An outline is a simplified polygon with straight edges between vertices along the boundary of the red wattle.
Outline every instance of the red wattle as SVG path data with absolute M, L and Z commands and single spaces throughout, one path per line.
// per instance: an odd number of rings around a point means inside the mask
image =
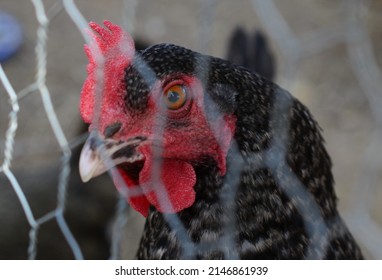
M 191 164 L 183 161 L 170 159 L 163 159 L 159 164 L 160 177 L 156 179 L 155 172 L 153 172 L 153 160 L 151 156 L 146 154 L 144 165 L 139 175 L 139 182 L 131 178 L 122 168 L 118 170 L 123 182 L 114 178 L 114 183 L 118 189 L 122 189 L 126 187 L 130 189 L 131 193 L 128 200 L 132 208 L 139 212 L 144 216 L 147 217 L 150 205 L 153 205 L 159 211 L 163 213 L 176 213 L 191 206 L 195 200 L 195 195 L 194 186 L 196 182 L 196 175 L 194 169 Z M 143 194 L 135 194 L 137 189 L 133 188 L 141 188 Z
M 147 199 L 157 210 L 163 213 L 175 213 L 191 206 L 195 200 L 195 195 L 194 186 L 196 182 L 196 175 L 194 169 L 191 164 L 180 160 L 164 159 L 159 163 L 160 169 L 160 179 L 155 179 L 155 172 L 153 172 L 153 166 L 152 161 L 145 161 L 145 165 L 140 173 L 140 184 Z

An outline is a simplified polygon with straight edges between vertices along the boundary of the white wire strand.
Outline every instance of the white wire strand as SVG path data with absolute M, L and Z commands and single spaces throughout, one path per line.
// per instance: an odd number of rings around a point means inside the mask
M 28 250 L 29 254 L 29 258 L 34 258 L 36 254 L 36 245 L 37 243 L 36 238 L 32 238 L 35 236 L 38 229 L 38 225 L 35 219 L 32 211 L 25 195 L 23 191 L 16 178 L 10 169 L 14 148 L 14 141 L 18 124 L 17 115 L 19 111 L 19 106 L 16 93 L 13 88 L 8 79 L 0 63 L 0 78 L 6 90 L 10 99 L 11 107 L 11 111 L 9 115 L 9 125 L 6 133 L 6 137 L 4 155 L 4 160 L 0 168 L 0 172 L 3 172 L 6 176 L 11 184 L 20 202 L 28 222 L 31 227 L 30 232 L 30 242 Z
M 312 31 L 307 34 L 300 37 L 295 36 L 291 30 L 287 22 L 281 14 L 273 1 L 251 0 L 252 5 L 256 14 L 267 32 L 276 43 L 285 61 L 284 66 L 281 67 L 284 75 L 290 80 L 292 73 L 296 71 L 297 65 L 302 59 L 324 51 L 340 43 L 345 43 L 348 50 L 348 56 L 353 70 L 369 102 L 370 107 L 374 117 L 378 125 L 376 129 L 381 130 L 382 112 L 380 109 L 382 105 L 382 75 L 375 58 L 372 48 L 371 41 L 363 22 L 359 17 L 360 6 L 366 6 L 370 1 L 355 0 L 346 2 L 348 10 L 349 17 L 342 21 L 337 22 L 334 26 L 326 27 L 316 31 Z M 370 197 L 375 197 L 377 190 L 372 183 L 378 172 L 375 167 L 369 170 L 370 153 L 366 152 L 371 149 L 368 147 L 365 152 L 364 171 L 363 181 L 356 182 L 363 186 L 367 186 L 367 191 L 364 187 L 361 194 L 357 194 L 357 209 L 362 211 L 355 210 L 344 216 L 349 217 L 349 221 L 360 243 L 363 243 L 374 258 L 381 258 L 382 246 L 382 242 L 377 242 L 371 243 L 366 240 L 382 240 L 382 229 L 376 222 L 371 219 L 370 209 L 365 212 L 365 205 L 368 205 Z M 380 143 L 379 139 L 380 133 L 374 133 L 375 138 L 373 143 Z M 372 230 L 367 233 L 369 237 L 365 237 L 365 225 Z M 354 187 L 356 191 L 360 187 Z
M 76 259 L 84 259 L 80 248 L 76 240 L 72 234 L 65 220 L 64 215 L 66 199 L 68 181 L 70 174 L 70 166 L 69 162 L 71 157 L 71 150 L 68 143 L 54 109 L 51 99 L 49 91 L 46 85 L 46 79 L 47 69 L 46 71 L 47 55 L 46 46 L 49 21 L 45 11 L 44 6 L 41 0 L 32 0 L 33 5 L 34 5 L 39 26 L 37 32 L 37 41 L 35 51 L 36 51 L 37 65 L 36 83 L 42 99 L 44 108 L 52 129 L 62 151 L 61 164 L 61 170 L 59 175 L 58 192 L 58 199 L 56 211 L 56 220 Z
M 0 168 L 0 172 L 5 169 L 9 169 L 12 161 L 14 146 L 14 140 L 16 132 L 18 125 L 18 121 L 17 117 L 19 110 L 19 106 L 16 94 L 5 73 L 1 64 L 0 65 L 0 78 L 4 86 L 7 93 L 8 93 L 9 99 L 11 106 L 11 111 L 9 115 L 9 123 L 8 128 L 6 132 L 6 136 L 4 154 L 4 159 L 2 164 Z
M 70 175 L 70 167 L 71 147 L 68 142 L 53 107 L 50 92 L 46 85 L 47 70 L 46 66 L 47 52 L 46 48 L 48 27 L 51 20 L 62 11 L 62 6 L 76 25 L 87 44 L 91 44 L 91 39 L 86 31 L 87 27 L 87 21 L 72 0 L 57 1 L 46 14 L 42 0 L 31 0 L 34 6 L 38 23 L 36 50 L 37 66 L 36 81 L 16 94 L 0 64 L 0 78 L 9 97 L 11 108 L 9 115 L 9 122 L 5 136 L 4 157 L 0 170 L 7 178 L 11 184 L 20 202 L 30 227 L 30 242 L 28 250 L 29 258 L 34 259 L 37 254 L 37 239 L 39 226 L 55 218 L 59 225 L 76 259 L 82 259 L 83 255 L 63 216 L 65 209 L 68 179 Z M 350 17 L 350 19 L 340 20 L 331 26 L 309 32 L 304 35 L 297 37 L 286 20 L 281 14 L 274 1 L 250 0 L 256 14 L 265 28 L 280 50 L 284 61 L 282 68 L 287 86 L 293 83 L 298 63 L 303 59 L 320 53 L 338 44 L 345 43 L 347 47 L 350 64 L 367 99 L 376 124 L 376 131 L 373 135 L 369 145 L 365 151 L 362 174 L 359 183 L 367 187 L 360 196 L 354 211 L 348 214 L 348 220 L 356 230 L 354 233 L 375 258 L 382 258 L 382 229 L 371 217 L 369 209 L 365 207 L 364 203 L 370 204 L 376 202 L 370 199 L 376 192 L 376 184 L 377 168 L 370 169 L 370 157 L 375 150 L 379 149 L 382 114 L 381 108 L 382 102 L 382 75 L 374 54 L 371 41 L 362 19 Z M 46 113 L 55 136 L 62 152 L 61 165 L 58 187 L 58 199 L 57 208 L 36 220 L 26 197 L 17 179 L 11 169 L 11 163 L 14 156 L 15 137 L 18 125 L 19 101 L 31 93 L 36 91 L 40 93 Z M 211 28 L 211 22 L 215 14 L 216 0 L 205 2 L 200 2 L 201 7 L 207 6 L 208 10 L 201 10 L 201 26 Z M 121 230 L 126 222 L 123 218 L 125 207 L 120 201 L 117 211 L 116 228 Z M 210 29 L 200 29 L 201 48 L 208 50 Z M 122 236 L 117 234 L 112 238 L 116 240 L 112 245 L 112 259 L 121 257 L 118 248 Z M 137 0 L 132 0 L 124 6 L 134 15 L 137 4 Z M 348 5 L 354 8 L 358 5 L 369 1 L 349 1 Z M 179 220 L 172 221 L 172 227 L 178 227 Z M 98 71 L 99 81 L 102 86 L 102 72 Z M 130 15 L 127 22 L 133 27 Z M 285 176 L 293 177 L 293 173 Z M 380 162 L 376 158 L 374 163 Z M 134 5 L 133 10 L 128 8 Z

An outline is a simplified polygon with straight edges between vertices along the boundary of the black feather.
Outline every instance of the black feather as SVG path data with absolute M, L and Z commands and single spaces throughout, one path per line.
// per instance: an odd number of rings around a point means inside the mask
M 144 113 L 147 96 L 153 83 L 152 76 L 161 79 L 179 74 L 193 75 L 201 79 L 205 92 L 206 106 L 214 106 L 219 114 L 235 114 L 237 118 L 234 142 L 227 156 L 227 175 L 220 176 L 214 160 L 207 158 L 194 164 L 197 177 L 195 203 L 190 207 L 176 214 L 164 215 L 151 207 L 137 255 L 138 259 L 179 259 L 183 258 L 210 259 L 238 258 L 245 259 L 302 259 L 306 258 L 341 259 L 361 259 L 362 255 L 356 243 L 339 216 L 333 186 L 334 182 L 331 171 L 331 161 L 324 145 L 320 129 L 306 107 L 284 90 L 256 73 L 221 59 L 202 55 L 176 45 L 160 44 L 138 53 L 134 65 L 126 70 L 127 92 L 127 107 Z M 150 72 L 148 81 L 143 78 L 142 71 Z M 182 223 L 182 227 L 173 226 L 178 222 Z
M 244 30 L 242 27 L 237 27 L 232 34 L 230 39 L 226 58 L 234 64 L 243 66 L 252 71 L 256 72 L 269 80 L 273 80 L 275 75 L 275 59 L 269 46 L 265 35 L 260 31 L 256 30 L 252 35 Z

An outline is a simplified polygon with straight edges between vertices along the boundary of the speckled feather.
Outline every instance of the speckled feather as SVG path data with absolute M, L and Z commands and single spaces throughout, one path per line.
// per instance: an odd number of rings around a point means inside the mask
M 305 107 L 287 92 L 258 75 L 224 60 L 202 55 L 178 46 L 167 44 L 160 44 L 136 53 L 134 63 L 126 69 L 124 84 L 128 93 L 125 99 L 126 108 L 131 113 L 140 114 L 146 109 L 149 91 L 155 81 L 154 77 L 149 75 L 142 78 L 141 73 L 155 74 L 156 78 L 161 79 L 179 74 L 194 75 L 202 81 L 205 93 L 205 110 L 208 114 L 207 119 L 216 118 L 216 113 L 237 115 L 234 143 L 227 156 L 227 174 L 221 177 L 215 162 L 209 158 L 201 159 L 193 163 L 197 177 L 195 203 L 190 207 L 176 214 L 162 214 L 151 206 L 137 255 L 137 259 L 179 259 L 183 258 L 212 259 L 238 258 L 243 259 L 302 259 L 309 256 L 309 238 L 306 228 L 307 223 L 314 225 L 314 217 L 305 221 L 298 209 L 297 203 L 303 203 L 303 197 L 287 195 L 279 182 L 293 188 L 281 170 L 285 167 L 292 171 L 316 203 L 326 228 L 325 237 L 328 243 L 321 248 L 323 259 L 361 259 L 362 255 L 357 245 L 338 214 L 331 170 L 331 161 L 325 149 L 319 127 Z M 182 223 L 190 242 L 186 247 L 179 229 L 170 227 L 168 222 L 172 215 L 176 215 Z M 276 157 L 271 165 L 267 164 L 268 150 L 276 148 Z M 277 143 L 286 143 L 285 156 L 277 153 Z M 276 99 L 289 104 L 285 111 L 277 109 Z M 277 124 L 283 126 L 287 125 L 287 134 L 278 135 Z M 237 175 L 239 180 L 227 178 L 236 172 L 237 166 L 243 167 Z M 225 194 L 231 196 L 222 200 Z

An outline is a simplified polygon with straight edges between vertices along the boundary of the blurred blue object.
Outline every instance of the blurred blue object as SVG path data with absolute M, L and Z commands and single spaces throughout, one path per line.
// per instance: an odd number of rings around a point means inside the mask
M 20 47 L 23 40 L 23 34 L 21 26 L 19 22 L 11 15 L 4 12 L 0 11 L 0 63 L 11 57 Z

